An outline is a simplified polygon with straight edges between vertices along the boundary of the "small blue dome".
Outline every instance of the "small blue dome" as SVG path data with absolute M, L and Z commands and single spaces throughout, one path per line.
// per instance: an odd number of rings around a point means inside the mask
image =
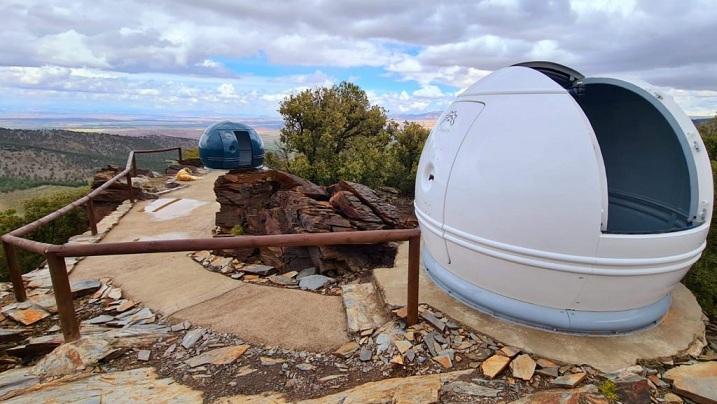
M 258 168 L 263 165 L 264 153 L 264 147 L 263 140 L 255 130 L 249 126 L 241 123 L 224 121 L 209 126 L 202 135 L 199 141 L 199 153 L 201 161 L 206 167 L 220 169 Z

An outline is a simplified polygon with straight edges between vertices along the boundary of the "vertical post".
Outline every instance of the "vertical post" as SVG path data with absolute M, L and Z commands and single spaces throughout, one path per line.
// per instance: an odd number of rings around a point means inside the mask
M 47 253 L 46 256 L 49 268 L 59 316 L 64 339 L 65 342 L 70 342 L 80 338 L 79 323 L 74 309 L 73 298 L 70 285 L 64 258 L 52 253 Z
M 178 164 L 182 164 L 180 163 L 183 159 L 183 156 L 182 149 L 180 146 L 178 149 Z
M 4 250 L 10 278 L 13 285 L 13 290 L 15 295 L 16 301 L 21 302 L 27 300 L 26 292 L 21 274 L 16 250 L 14 246 L 4 241 L 2 243 Z
M 408 269 L 407 292 L 407 325 L 410 326 L 416 324 L 418 319 L 419 289 L 419 273 L 420 251 L 420 236 L 409 238 L 409 256 Z
M 94 208 L 93 199 L 89 198 L 86 204 L 86 207 L 88 219 L 92 235 L 97 235 L 98 231 L 95 214 L 94 213 Z
M 132 174 L 133 176 L 137 176 L 137 167 L 136 156 L 133 152 L 132 157 Z
M 128 172 L 126 176 L 127 186 L 128 186 L 129 198 L 131 202 L 135 202 L 134 194 L 132 186 L 132 176 L 130 172 Z

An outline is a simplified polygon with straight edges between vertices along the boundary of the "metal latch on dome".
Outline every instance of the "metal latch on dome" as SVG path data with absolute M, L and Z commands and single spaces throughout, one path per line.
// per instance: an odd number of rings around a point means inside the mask
M 706 220 L 708 209 L 708 202 L 704 200 L 700 202 L 700 208 L 697 217 L 699 219 L 697 219 L 700 223 L 704 223 Z
M 700 143 L 698 140 L 699 138 L 696 132 L 689 132 L 687 135 L 688 139 L 695 151 L 700 151 Z

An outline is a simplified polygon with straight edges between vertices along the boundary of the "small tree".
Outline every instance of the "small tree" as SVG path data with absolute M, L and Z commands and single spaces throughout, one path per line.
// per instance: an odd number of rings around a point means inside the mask
M 387 121 L 385 111 L 380 107 L 371 105 L 365 92 L 356 85 L 348 82 L 343 82 L 328 88 L 321 88 L 303 91 L 287 98 L 281 103 L 279 111 L 283 117 L 284 125 L 280 133 L 280 140 L 285 149 L 283 167 L 289 171 L 321 184 L 328 184 L 338 180 L 343 163 L 350 159 L 347 155 L 359 138 L 364 142 L 381 136 Z M 277 159 L 273 156 L 271 161 L 276 163 Z
M 277 151 L 267 154 L 267 165 L 285 170 L 326 186 L 341 179 L 360 182 L 373 187 L 389 185 L 408 193 L 412 193 L 418 158 L 429 131 L 415 123 L 404 122 L 403 126 L 387 118 L 385 110 L 379 106 L 371 105 L 365 92 L 355 84 L 344 82 L 329 88 L 306 90 L 286 98 L 281 104 L 279 110 L 284 120 Z

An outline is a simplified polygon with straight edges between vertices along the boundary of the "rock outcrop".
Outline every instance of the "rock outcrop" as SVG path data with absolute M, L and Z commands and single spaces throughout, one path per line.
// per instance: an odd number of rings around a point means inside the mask
M 277 170 L 232 171 L 216 180 L 214 190 L 221 207 L 216 216 L 216 225 L 226 233 L 259 235 L 268 234 L 314 233 L 400 228 L 400 217 L 396 208 L 383 200 L 366 185 L 342 181 L 325 189 L 302 178 Z M 371 245 L 269 248 L 230 251 L 231 254 L 244 261 L 258 259 L 285 272 L 315 266 L 322 272 L 333 271 L 357 271 L 378 266 L 392 265 L 396 252 L 395 242 Z
M 118 205 L 128 198 L 128 191 L 126 178 L 122 178 L 112 184 L 97 196 L 94 199 L 95 203 L 105 203 Z M 95 173 L 92 184 L 92 189 L 96 189 L 104 184 L 123 170 L 113 165 L 108 165 L 100 169 Z M 143 193 L 141 188 L 137 187 L 137 184 L 133 182 L 133 190 L 135 197 L 141 197 Z

